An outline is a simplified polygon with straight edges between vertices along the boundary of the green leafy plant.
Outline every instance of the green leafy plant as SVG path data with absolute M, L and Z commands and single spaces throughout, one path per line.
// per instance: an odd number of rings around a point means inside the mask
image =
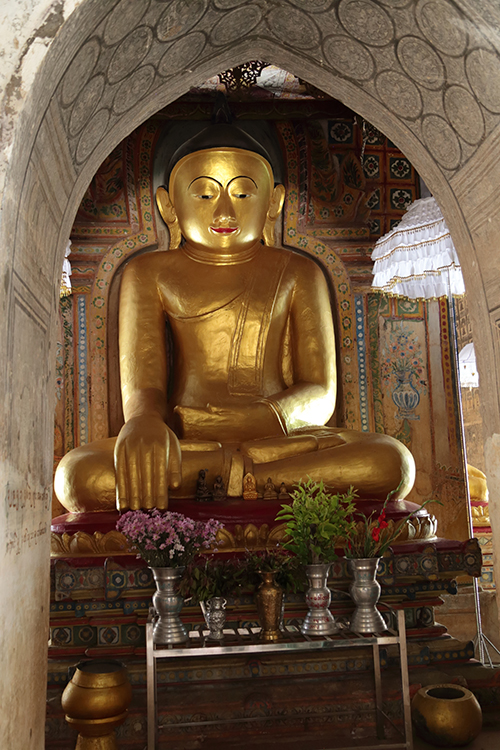
M 241 563 L 234 559 L 223 559 L 212 556 L 204 557 L 196 560 L 187 566 L 179 587 L 179 592 L 186 600 L 190 599 L 192 604 L 198 604 L 214 597 L 226 597 L 235 593 L 241 586 Z
M 289 539 L 285 542 L 284 547 L 295 554 L 303 565 L 331 562 L 336 559 L 335 546 L 340 538 L 346 538 L 354 527 L 353 514 L 355 510 L 354 500 L 356 494 L 352 487 L 344 494 L 329 492 L 322 481 L 318 483 L 309 478 L 305 483 L 300 482 L 291 493 L 293 500 L 292 505 L 283 505 L 275 520 L 286 522 L 286 531 Z
M 247 550 L 242 565 L 242 572 L 241 581 L 244 588 L 253 591 L 257 589 L 262 581 L 260 573 L 269 572 L 275 573 L 275 580 L 285 593 L 295 593 L 303 589 L 305 580 L 297 558 L 281 547 L 268 548 L 262 551 L 254 552 Z

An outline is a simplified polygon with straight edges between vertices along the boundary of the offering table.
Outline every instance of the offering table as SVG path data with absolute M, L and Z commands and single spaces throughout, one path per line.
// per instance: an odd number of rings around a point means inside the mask
M 227 628 L 223 642 L 216 644 L 206 639 L 204 631 L 190 631 L 187 645 L 162 647 L 153 642 L 154 609 L 150 613 L 146 627 L 148 750 L 156 750 L 158 730 L 157 681 L 157 661 L 161 659 L 173 659 L 187 656 L 200 658 L 213 656 L 270 652 L 292 652 L 343 649 L 364 646 L 372 646 L 375 684 L 376 724 L 378 742 L 363 746 L 357 745 L 358 750 L 390 750 L 413 750 L 411 713 L 404 609 L 397 610 L 397 631 L 389 630 L 380 636 L 355 634 L 347 630 L 338 635 L 313 638 L 301 635 L 296 626 L 287 625 L 281 641 L 270 643 L 263 643 L 258 640 L 259 628 Z M 380 646 L 399 645 L 404 727 L 404 740 L 400 742 L 385 742 L 384 718 L 395 726 L 382 709 L 383 703 Z M 256 721 L 255 717 L 244 717 L 240 719 L 232 719 L 230 723 L 242 723 Z M 203 724 L 215 723 L 208 720 L 197 722 Z M 337 750 L 350 750 L 344 747 Z

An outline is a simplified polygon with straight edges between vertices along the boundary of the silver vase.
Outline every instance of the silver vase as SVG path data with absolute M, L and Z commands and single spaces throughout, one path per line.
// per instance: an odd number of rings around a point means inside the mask
M 222 597 L 213 597 L 204 602 L 200 602 L 200 606 L 202 610 L 205 621 L 209 630 L 209 635 L 206 637 L 210 640 L 217 640 L 219 641 L 223 639 L 223 630 L 226 620 L 226 613 L 225 608 L 228 601 Z
M 331 600 L 331 592 L 327 585 L 328 574 L 332 563 L 306 565 L 305 570 L 309 583 L 309 588 L 306 593 L 306 603 L 309 609 L 300 629 L 302 634 L 312 636 L 316 636 L 329 635 L 337 633 L 339 629 L 329 608 Z
M 376 605 L 380 596 L 381 588 L 376 578 L 379 558 L 349 559 L 349 568 L 353 575 L 353 581 L 350 587 L 350 594 L 356 606 L 350 624 L 350 629 L 354 632 L 363 634 L 370 633 L 376 634 L 384 631 L 388 628 Z
M 179 616 L 183 603 L 183 597 L 175 591 L 175 582 L 182 577 L 185 567 L 151 567 L 157 589 L 153 596 L 153 604 L 158 615 L 158 618 L 153 627 L 153 642 L 159 644 L 175 644 L 182 643 L 188 640 L 188 633 Z

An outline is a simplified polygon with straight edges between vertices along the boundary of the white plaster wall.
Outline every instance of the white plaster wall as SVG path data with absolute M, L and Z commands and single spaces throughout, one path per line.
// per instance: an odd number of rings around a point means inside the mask
M 0 87 L 4 89 L 14 72 L 19 70 L 19 59 L 25 52 L 25 47 L 30 37 L 35 37 L 36 29 L 41 26 L 45 16 L 53 6 L 57 6 L 61 4 L 52 0 L 3 0 L 0 10 L 0 22 L 3 31 L 0 46 L 0 58 L 1 62 L 0 77 Z
M 0 515 L 0 648 L 2 655 L 2 685 L 0 692 L 5 698 L 0 723 L 0 745 L 5 748 L 25 747 L 31 749 L 42 748 L 44 741 L 43 729 L 45 702 L 40 700 L 46 672 L 46 653 L 49 595 L 47 570 L 49 549 L 49 536 L 45 503 L 40 501 L 43 491 L 35 477 L 31 478 L 31 491 L 25 477 L 14 479 L 20 470 L 4 442 L 0 465 L 0 485 L 2 489 L 2 511 Z M 0 83 L 2 94 L 1 122 L 2 134 L 0 157 L 0 192 L 3 188 L 11 154 L 16 122 L 39 64 L 51 41 L 51 37 L 34 39 L 37 29 L 52 4 L 46 0 L 3 0 L 0 11 Z M 8 261 L 5 249 L 1 254 L 2 271 Z M 26 495 L 20 492 L 21 486 L 27 489 Z M 20 427 L 24 418 L 19 412 Z
M 6 327 L 1 325 L 0 338 L 3 354 L 0 366 L 0 423 L 2 427 L 0 438 L 0 648 L 2 668 L 0 672 L 0 747 L 6 750 L 41 750 L 44 746 L 49 597 L 50 506 L 51 502 L 51 459 L 47 449 L 53 439 L 52 362 L 50 301 L 40 294 L 38 316 L 22 303 L 22 292 L 16 295 L 18 302 L 8 315 L 6 303 L 11 273 L 11 246 L 4 233 L 0 256 L 0 309 L 16 333 L 11 348 L 11 361 L 5 356 L 7 347 Z M 79 4 L 79 0 L 3 0 L 0 9 L 0 87 L 1 94 L 0 194 L 3 194 L 12 160 L 14 140 L 28 136 L 23 127 L 23 112 L 37 73 L 61 25 Z M 0 203 L 0 223 L 5 231 L 5 213 L 9 208 L 2 199 Z M 7 413 L 13 404 L 11 431 L 6 435 Z
M 0 89 L 2 102 L 0 124 L 2 132 L 0 159 L 0 191 L 3 187 L 3 183 L 11 154 L 16 119 L 24 106 L 26 98 L 40 65 L 46 54 L 59 28 L 79 4 L 81 0 L 3 0 L 0 4 L 0 27 L 2 31 L 0 35 Z

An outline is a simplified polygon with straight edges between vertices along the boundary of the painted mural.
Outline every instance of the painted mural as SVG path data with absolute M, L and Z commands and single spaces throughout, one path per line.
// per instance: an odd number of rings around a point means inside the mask
M 400 321 L 391 320 L 382 322 L 382 329 L 380 333 L 382 359 L 381 364 L 381 376 L 385 389 L 389 391 L 397 409 L 394 415 L 396 419 L 402 420 L 404 425 L 407 421 L 421 419 L 417 412 L 422 395 L 427 395 L 427 382 L 426 359 L 421 340 L 425 332 L 416 327 L 408 328 Z
M 445 301 L 422 302 L 387 298 L 371 291 L 371 252 L 376 238 L 389 230 L 418 195 L 418 177 L 409 161 L 377 130 L 363 126 L 354 117 L 331 120 L 299 120 L 277 119 L 272 123 L 285 163 L 287 196 L 283 217 L 282 244 L 313 255 L 323 266 L 330 281 L 337 325 L 338 348 L 339 400 L 336 422 L 358 430 L 385 432 L 397 437 L 413 451 L 417 465 L 417 482 L 410 498 L 419 503 L 433 496 L 444 504 L 433 511 L 438 517 L 440 535 L 456 539 L 467 539 L 463 481 L 460 474 L 460 458 L 449 347 L 448 315 Z M 161 220 L 155 214 L 151 174 L 155 147 L 164 122 L 154 118 L 130 135 L 104 162 L 84 196 L 71 235 L 72 295 L 62 299 L 57 366 L 57 403 L 55 419 L 55 464 L 71 447 L 115 434 L 120 424 L 120 398 L 113 342 L 116 332 L 117 290 L 122 267 L 134 254 L 156 247 Z

